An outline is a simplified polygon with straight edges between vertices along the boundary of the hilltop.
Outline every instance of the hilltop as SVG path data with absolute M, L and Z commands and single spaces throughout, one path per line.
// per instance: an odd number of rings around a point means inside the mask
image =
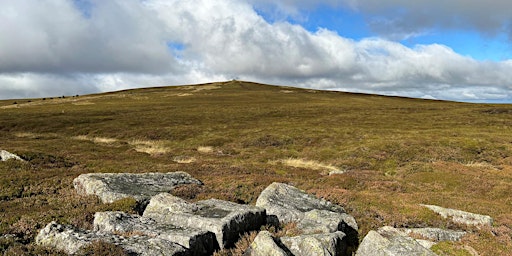
M 0 148 L 21 156 L 26 162 L 12 161 L 0 162 L 0 251 L 39 254 L 56 252 L 33 245 L 33 240 L 38 231 L 53 220 L 90 229 L 93 213 L 103 210 L 135 211 L 133 202 L 125 200 L 104 205 L 94 196 L 78 196 L 72 186 L 72 180 L 81 174 L 96 172 L 165 172 L 184 171 L 205 182 L 203 187 L 187 186 L 176 191 L 177 195 L 195 201 L 213 197 L 244 204 L 254 204 L 261 191 L 273 182 L 287 183 L 343 206 L 360 223 L 360 240 L 369 231 L 387 225 L 397 227 L 451 227 L 471 232 L 462 242 L 442 243 L 435 249 L 448 255 L 470 255 L 474 250 L 481 255 L 505 255 L 512 250 L 512 105 L 475 104 L 438 101 L 282 87 L 239 81 L 206 84 L 150 88 L 62 98 L 0 101 Z M 488 215 L 495 219 L 494 227 L 477 229 L 446 221 L 419 204 L 435 205 Z M 341 174 L 329 175 L 333 170 Z

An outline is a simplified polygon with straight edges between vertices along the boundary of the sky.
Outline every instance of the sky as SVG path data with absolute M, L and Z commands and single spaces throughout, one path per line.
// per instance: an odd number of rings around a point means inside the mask
M 421 98 L 471 102 L 512 103 L 512 1 L 506 0 L 316 0 L 61 0 L 2 0 L 0 10 L 0 99 L 26 98 L 79 95 L 133 88 L 224 81 L 233 79 L 325 90 L 333 90 Z

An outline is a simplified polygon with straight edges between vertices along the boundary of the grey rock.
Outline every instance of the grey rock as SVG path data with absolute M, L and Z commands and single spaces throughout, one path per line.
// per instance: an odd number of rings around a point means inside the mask
M 270 232 L 266 231 L 261 231 L 256 237 L 247 250 L 244 254 L 244 256 L 286 256 L 293 255 L 289 252 L 285 251 L 279 244 L 276 238 L 273 237 Z
M 96 195 L 101 199 L 103 203 L 111 203 L 117 200 L 125 198 L 133 198 L 145 206 L 151 197 L 162 192 L 169 192 L 177 186 L 184 184 L 197 184 L 202 185 L 202 182 L 194 178 L 186 172 L 171 172 L 169 173 L 144 173 L 140 174 L 126 173 L 95 173 L 83 174 L 74 179 L 73 184 L 78 194 L 87 195 Z
M 263 208 L 247 205 L 242 205 L 226 201 L 214 199 L 199 201 L 195 203 L 191 203 L 167 193 L 163 193 L 152 197 L 149 204 L 144 212 L 143 216 L 151 218 L 158 222 L 172 224 L 181 227 L 195 228 L 209 231 L 215 233 L 218 243 L 221 248 L 230 247 L 239 239 L 240 235 L 253 230 L 258 230 L 265 222 L 266 214 Z
M 413 234 L 435 242 L 448 241 L 460 241 L 468 232 L 460 231 L 448 230 L 437 228 L 405 228 L 399 230 L 409 235 L 409 236 Z
M 292 222 L 296 222 L 298 228 L 306 234 L 310 233 L 342 231 L 347 235 L 349 242 L 352 246 L 357 246 L 358 240 L 358 227 L 354 217 L 346 213 L 343 207 L 331 203 L 325 200 L 319 199 L 299 189 L 289 185 L 281 183 L 273 183 L 261 192 L 255 205 L 267 209 L 268 222 L 274 224 Z
M 268 215 L 275 215 L 279 220 L 281 222 L 285 223 L 298 221 L 302 219 L 305 212 L 313 210 L 326 210 L 341 213 L 345 213 L 345 210 L 341 206 L 335 205 L 327 201 L 319 199 L 297 188 L 287 184 L 274 182 L 262 191 L 256 202 L 256 206 L 265 208 Z
M 444 208 L 439 206 L 431 205 L 421 205 L 426 207 L 440 215 L 445 218 L 451 217 L 454 222 L 467 225 L 480 226 L 492 226 L 494 220 L 490 216 L 477 214 L 463 211 L 454 209 Z
M 358 226 L 354 218 L 346 213 L 342 213 L 334 212 L 326 210 L 321 210 L 313 209 L 315 210 L 308 211 L 304 213 L 302 218 L 297 223 L 297 227 L 302 231 L 307 234 L 318 233 L 329 233 L 343 230 L 352 229 L 357 230 Z
M 303 235 L 292 237 L 282 237 L 281 241 L 293 255 L 298 256 L 321 256 L 344 255 L 351 255 L 347 253 L 348 244 L 344 233 L 339 231 L 333 233 L 317 234 Z
M 208 231 L 191 228 L 187 228 L 177 227 L 173 225 L 159 223 L 152 219 L 122 212 L 96 212 L 94 220 L 94 231 L 100 231 L 121 234 L 141 234 L 146 236 L 164 239 L 181 245 L 190 250 L 190 255 L 212 255 L 215 250 L 220 249 L 214 233 Z
M 12 159 L 20 161 L 24 161 L 23 159 L 16 155 L 4 150 L 0 150 L 0 161 L 6 161 Z
M 356 256 L 432 256 L 437 255 L 423 246 L 414 239 L 406 235 L 406 233 L 392 227 L 383 227 L 376 231 L 371 231 L 365 236 L 356 253 Z
M 175 256 L 188 255 L 187 249 L 178 244 L 163 239 L 144 236 L 137 236 L 127 237 L 115 235 L 103 232 L 98 232 L 82 230 L 66 225 L 61 225 L 55 222 L 51 222 L 44 228 L 40 231 L 36 238 L 36 243 L 43 246 L 52 247 L 63 251 L 69 254 L 75 254 L 82 248 L 89 245 L 94 242 L 101 241 L 114 244 L 122 247 L 125 251 L 131 255 L 137 255 L 146 256 L 158 255 Z

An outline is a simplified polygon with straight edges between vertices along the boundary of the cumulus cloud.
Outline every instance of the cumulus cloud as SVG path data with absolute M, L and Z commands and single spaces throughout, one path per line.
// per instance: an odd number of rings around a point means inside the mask
M 233 0 L 193 0 L 189 1 L 175 0 L 81 0 L 77 3 L 70 0 L 8 0 L 4 8 L 0 8 L 0 23 L 9 25 L 0 27 L 0 98 L 75 94 L 140 87 L 227 80 L 234 78 L 319 89 L 352 91 L 429 98 L 464 100 L 495 99 L 512 99 L 512 78 L 508 76 L 512 71 L 512 61 L 484 62 L 460 55 L 445 45 L 419 45 L 412 48 L 381 38 L 368 38 L 357 41 L 339 36 L 336 32 L 325 29 L 310 32 L 301 26 L 284 21 L 269 23 L 259 15 L 251 1 Z M 343 1 L 345 8 L 367 9 L 371 1 Z M 291 12 L 306 1 L 276 1 Z M 374 12 L 387 9 L 376 1 L 375 6 L 365 11 Z M 321 3 L 336 5 L 338 1 L 327 0 Z M 390 3 L 402 4 L 399 0 Z M 273 4 L 263 1 L 259 4 Z

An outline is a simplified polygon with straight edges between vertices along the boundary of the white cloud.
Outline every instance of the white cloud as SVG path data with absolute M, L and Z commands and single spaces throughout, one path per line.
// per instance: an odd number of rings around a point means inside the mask
M 106 1 L 92 0 L 92 14 L 90 18 L 84 17 L 70 0 L 43 0 L 39 1 L 21 0 L 4 0 L 0 9 L 0 67 L 0 73 L 32 72 L 45 73 L 74 73 L 142 72 L 146 73 L 167 72 L 172 69 L 174 62 L 170 56 L 165 40 L 162 36 L 161 23 L 148 8 L 143 8 L 141 3 L 136 0 L 114 1 Z
M 463 100 L 494 99 L 512 99 L 512 77 L 507 76 L 512 72 L 512 61 L 494 62 L 482 62 L 458 54 L 446 46 L 435 44 L 409 48 L 401 44 L 380 38 L 368 38 L 357 41 L 339 36 L 336 32 L 323 29 L 311 32 L 298 25 L 282 22 L 269 23 L 256 12 L 250 2 L 239 0 L 143 0 L 91 1 L 89 10 L 81 10 L 70 0 L 7 0 L 6 8 L 0 8 L 0 23 L 10 26 L 0 26 L 0 98 L 67 94 L 71 95 L 99 91 L 109 91 L 129 88 L 226 80 L 235 78 L 320 89 L 341 90 L 429 98 Z M 354 8 L 364 8 L 370 1 L 346 1 Z M 279 1 L 293 9 L 300 1 Z M 336 1 L 325 1 L 327 5 Z

